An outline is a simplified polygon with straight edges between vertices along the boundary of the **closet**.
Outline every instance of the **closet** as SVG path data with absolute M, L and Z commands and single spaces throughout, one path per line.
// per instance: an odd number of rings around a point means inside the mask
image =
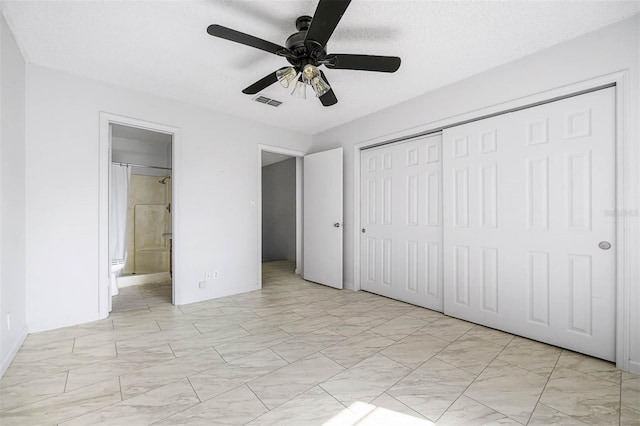
M 615 356 L 615 249 L 615 89 L 608 88 L 444 129 L 442 133 L 361 151 L 361 289 L 440 311 L 452 316 L 609 360 Z

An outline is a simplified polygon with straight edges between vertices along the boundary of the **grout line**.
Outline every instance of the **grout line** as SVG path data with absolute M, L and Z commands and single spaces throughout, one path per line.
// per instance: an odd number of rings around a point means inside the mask
M 534 409 L 530 414 L 528 419 L 527 420 L 526 424 L 529 424 L 537 406 L 540 402 L 540 400 L 550 380 L 552 375 L 556 368 L 560 359 L 562 352 L 558 355 L 558 357 L 550 373 L 549 374 L 545 383 L 542 390 L 539 395 L 535 405 L 534 404 Z
M 70 372 L 70 370 L 68 370 L 67 373 L 65 380 L 65 384 L 63 390 L 63 394 L 66 393 L 66 389 L 67 385 Z
M 249 389 L 249 391 L 255 395 L 255 396 L 262 404 L 267 410 L 267 412 L 271 411 L 258 395 L 256 394 L 254 390 L 249 387 L 248 382 L 242 385 Z M 253 420 L 261 416 L 266 413 L 263 413 L 253 419 L 251 420 Z M 287 401 L 288 403 L 289 401 L 294 398 L 292 398 Z
M 118 376 L 118 380 L 119 386 L 120 391 L 121 401 L 125 401 L 124 400 L 122 389 L 121 378 L 122 377 Z
M 186 377 L 186 378 L 190 385 L 194 393 L 198 399 L 200 404 L 202 401 L 189 378 L 190 377 Z

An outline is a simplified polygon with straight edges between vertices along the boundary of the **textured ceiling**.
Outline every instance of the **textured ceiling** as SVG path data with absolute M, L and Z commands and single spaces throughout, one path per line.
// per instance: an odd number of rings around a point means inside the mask
M 639 11 L 639 2 L 635 1 L 464 1 L 353 0 L 328 44 L 328 52 L 401 56 L 403 64 L 395 74 L 339 70 L 324 70 L 339 100 L 337 105 L 325 109 L 310 91 L 307 100 L 294 99 L 278 83 L 263 91 L 264 95 L 285 102 L 277 108 L 255 102 L 240 90 L 287 63 L 284 59 L 268 53 L 209 36 L 206 32 L 208 24 L 217 23 L 280 44 L 295 31 L 294 23 L 297 16 L 314 13 L 317 2 L 309 0 L 161 1 L 15 1 L 1 0 L 0 6 L 27 62 L 198 105 L 309 134 L 314 134 L 341 124 L 631 16 Z

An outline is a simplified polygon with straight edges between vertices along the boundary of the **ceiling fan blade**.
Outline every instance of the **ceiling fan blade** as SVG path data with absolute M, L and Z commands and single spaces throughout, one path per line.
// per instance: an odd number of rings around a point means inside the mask
M 284 47 L 256 37 L 219 25 L 213 24 L 208 27 L 207 31 L 210 35 L 228 40 L 255 48 L 263 50 L 270 53 L 277 54 L 286 53 L 287 49 Z
M 350 3 L 352 0 L 320 0 L 305 38 L 305 42 L 314 41 L 324 47 L 332 34 Z
M 326 66 L 332 69 L 344 69 L 370 71 L 385 72 L 392 73 L 398 70 L 402 61 L 399 57 L 351 54 L 331 54 L 326 56 L 325 60 L 327 61 Z
M 336 97 L 332 88 L 329 91 L 323 95 L 319 97 L 319 99 L 323 105 L 324 106 L 326 107 L 331 106 L 337 103 L 338 101 Z M 325 75 L 321 70 L 320 72 L 322 79 L 330 85 Z
M 251 95 L 256 94 L 267 87 L 277 82 L 276 72 L 271 73 L 249 86 L 242 91 L 242 93 Z

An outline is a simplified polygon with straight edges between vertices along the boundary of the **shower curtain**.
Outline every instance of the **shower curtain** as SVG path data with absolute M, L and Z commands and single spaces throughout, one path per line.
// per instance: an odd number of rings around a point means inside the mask
M 127 242 L 126 238 L 127 234 L 127 225 L 128 203 L 131 170 L 130 166 L 123 166 L 113 164 L 111 171 L 110 200 L 109 231 L 109 237 L 110 257 L 111 261 L 119 260 L 126 261 L 127 254 L 126 250 Z M 118 289 L 114 279 L 112 281 L 111 295 L 118 295 Z

